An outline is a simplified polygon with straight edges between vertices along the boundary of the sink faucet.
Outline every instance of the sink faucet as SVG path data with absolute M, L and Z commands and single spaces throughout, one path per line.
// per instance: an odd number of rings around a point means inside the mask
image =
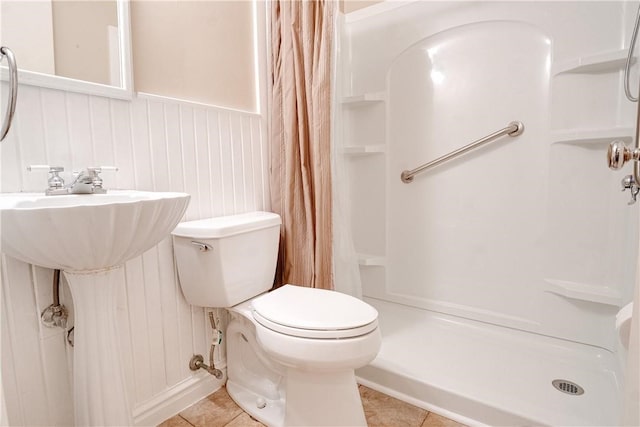
M 41 169 L 48 169 L 51 175 L 48 181 L 48 188 L 44 191 L 48 195 L 79 194 L 104 194 L 107 190 L 103 188 L 103 181 L 99 174 L 105 170 L 109 170 L 118 171 L 117 167 L 108 166 L 94 167 L 88 167 L 74 174 L 76 178 L 69 184 L 64 186 L 64 180 L 57 174 L 65 170 L 62 166 L 51 167 L 47 165 L 32 165 L 26 168 L 30 171 Z
M 68 192 L 71 194 L 103 194 L 107 192 L 102 186 L 103 182 L 99 175 L 102 170 L 100 167 L 90 167 L 81 170 L 76 176 L 73 182 L 67 186 Z

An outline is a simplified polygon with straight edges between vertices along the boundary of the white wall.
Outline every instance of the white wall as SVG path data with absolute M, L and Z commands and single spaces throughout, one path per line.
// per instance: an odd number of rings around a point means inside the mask
M 352 147 L 349 155 L 355 249 L 366 255 L 361 270 L 364 295 L 613 349 L 617 346 L 612 321 L 619 308 L 632 297 L 637 235 L 637 208 L 625 206 L 630 194 L 620 192 L 619 181 L 629 170 L 614 173 L 605 168 L 606 145 L 615 138 L 632 141 L 635 105 L 624 99 L 621 77 L 635 6 L 622 2 L 419 2 L 397 7 L 382 3 L 346 16 L 348 61 L 343 70 L 347 96 L 366 96 L 384 101 L 351 103 L 344 108 L 345 144 Z M 527 128 L 521 137 L 501 141 L 415 178 L 412 184 L 401 183 L 400 174 L 507 125 L 512 120 L 522 120 Z M 595 67 L 575 68 L 590 61 Z
M 136 97 L 130 102 L 21 85 L 15 122 L 9 135 L 1 145 L 1 192 L 41 191 L 46 187 L 47 173 L 25 171 L 28 164 L 62 165 L 69 171 L 92 165 L 116 165 L 121 169 L 116 173 L 103 173 L 105 187 L 165 191 L 186 191 L 193 197 L 184 219 L 189 220 L 268 208 L 267 151 L 263 116 L 149 96 Z M 119 303 L 121 336 L 129 391 L 137 421 L 149 423 L 161 421 L 168 404 L 180 405 L 181 396 L 191 403 L 219 385 L 202 372 L 194 376 L 188 369 L 189 358 L 195 353 L 208 354 L 208 322 L 202 309 L 189 306 L 182 295 L 174 268 L 171 242 L 168 238 L 143 255 L 125 264 L 126 280 L 121 290 Z M 34 267 L 4 256 L 1 263 L 2 297 L 2 381 L 10 425 L 71 425 L 73 416 L 70 371 L 73 350 L 65 344 L 65 333 L 59 329 L 46 329 L 39 323 L 39 312 L 51 302 L 51 270 Z M 63 292 L 63 304 L 73 309 L 66 286 Z M 2 92 L 5 97 L 6 85 L 3 81 Z
M 254 47 L 256 8 L 253 1 L 136 1 L 131 3 L 133 61 L 135 86 L 138 91 L 226 106 L 251 111 L 259 109 L 256 89 Z M 264 1 L 256 6 L 264 9 Z

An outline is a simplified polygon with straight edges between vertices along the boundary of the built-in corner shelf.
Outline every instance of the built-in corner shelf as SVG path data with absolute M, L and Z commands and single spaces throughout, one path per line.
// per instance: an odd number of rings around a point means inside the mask
M 375 145 L 367 145 L 349 146 L 345 146 L 342 150 L 344 154 L 349 155 L 363 155 L 383 153 L 387 150 L 384 144 L 377 144 Z
M 552 75 L 556 75 L 568 73 L 579 74 L 594 74 L 621 70 L 625 65 L 628 53 L 628 49 L 620 49 L 611 51 L 603 52 L 597 54 L 587 55 L 576 58 L 556 62 L 552 67 Z M 632 57 L 632 62 L 636 61 Z
M 552 131 L 551 138 L 553 143 L 576 144 L 597 144 L 608 143 L 616 139 L 620 139 L 628 141 L 634 137 L 635 133 L 635 129 L 631 127 L 615 127 L 611 128 L 591 129 L 568 129 Z
M 545 279 L 547 286 L 547 291 L 560 296 L 571 299 L 585 301 L 618 307 L 622 306 L 622 296 L 620 292 L 614 289 L 608 287 L 553 279 Z
M 386 261 L 385 257 L 381 256 L 374 255 L 368 254 L 357 254 L 358 264 L 361 266 L 386 266 Z
M 360 95 L 354 96 L 350 96 L 342 98 L 341 104 L 346 107 L 357 107 L 375 104 L 376 103 L 383 102 L 386 100 L 386 96 L 385 92 L 369 92 Z

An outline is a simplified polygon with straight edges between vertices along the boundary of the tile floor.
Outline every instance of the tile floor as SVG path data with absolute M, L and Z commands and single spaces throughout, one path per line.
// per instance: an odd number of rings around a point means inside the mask
M 366 387 L 360 385 L 360 391 L 367 420 L 369 426 L 390 427 L 464 427 L 463 425 L 448 419 L 406 403 Z M 162 423 L 159 427 L 264 427 L 264 425 L 254 420 L 239 407 L 229 396 L 225 388 L 221 389 Z

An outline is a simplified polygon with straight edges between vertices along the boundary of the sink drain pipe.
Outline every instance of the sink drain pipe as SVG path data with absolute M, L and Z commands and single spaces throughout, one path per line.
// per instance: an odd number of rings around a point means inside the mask
M 59 294 L 60 284 L 60 272 L 59 268 L 54 270 L 52 285 L 53 303 L 44 309 L 41 314 L 41 319 L 44 325 L 51 328 L 57 327 L 66 328 L 66 326 L 68 315 L 66 308 L 60 304 Z

